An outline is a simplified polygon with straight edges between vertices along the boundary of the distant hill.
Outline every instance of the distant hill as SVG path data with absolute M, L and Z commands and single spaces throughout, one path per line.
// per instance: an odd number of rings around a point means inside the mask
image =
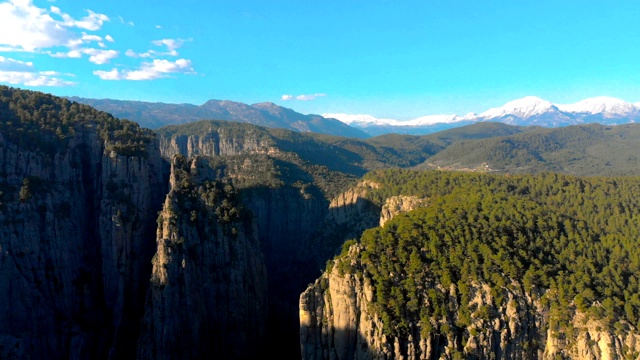
M 357 138 L 366 138 L 370 135 L 361 130 L 352 127 L 338 120 L 327 118 L 317 115 L 305 115 L 272 103 L 267 102 L 250 105 L 238 102 L 221 100 L 210 100 L 201 105 L 185 104 L 176 104 L 106 99 L 93 99 L 77 97 L 69 97 L 70 100 L 89 105 L 95 108 L 109 113 L 118 118 L 136 121 L 143 127 L 154 129 L 167 125 L 188 123 L 199 120 L 212 119 L 249 123 L 274 128 L 282 128 L 300 132 L 310 132 Z
M 419 168 L 459 169 L 515 173 L 535 173 L 543 171 L 552 171 L 576 175 L 599 176 L 640 175 L 640 157 L 637 152 L 640 147 L 640 124 L 609 126 L 597 124 L 588 124 L 555 128 L 532 128 L 528 131 L 509 135 L 476 140 L 466 140 L 453 143 L 445 149 L 426 160 Z
M 184 148 L 183 152 L 190 156 L 197 155 L 218 155 L 223 152 L 232 152 L 269 153 L 279 158 L 283 154 L 293 154 L 307 165 L 324 167 L 330 171 L 358 177 L 371 170 L 392 167 L 409 167 L 418 165 L 431 156 L 444 149 L 444 145 L 436 143 L 439 139 L 433 137 L 391 134 L 367 139 L 360 139 L 314 133 L 304 133 L 283 129 L 217 120 L 203 120 L 185 124 L 164 126 L 155 130 L 160 139 L 161 148 L 172 147 Z M 222 144 L 211 147 L 211 143 Z M 229 149 L 220 149 L 226 145 Z M 223 144 L 226 138 L 228 145 Z M 326 179 L 331 181 L 336 179 Z

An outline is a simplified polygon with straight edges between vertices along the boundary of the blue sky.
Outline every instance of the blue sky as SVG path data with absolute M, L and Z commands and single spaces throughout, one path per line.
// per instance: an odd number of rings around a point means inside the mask
M 229 100 L 250 103 L 270 101 L 303 113 L 346 113 L 405 119 L 434 114 L 481 112 L 523 96 L 534 95 L 556 103 L 570 103 L 594 96 L 610 96 L 633 102 L 640 102 L 640 1 L 523 1 L 388 0 L 263 1 L 193 1 L 138 0 L 134 1 L 0 0 L 0 83 L 65 96 L 201 104 L 210 99 Z

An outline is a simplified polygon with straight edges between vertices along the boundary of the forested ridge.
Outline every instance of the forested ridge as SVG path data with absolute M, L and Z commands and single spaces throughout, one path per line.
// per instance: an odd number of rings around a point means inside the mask
M 145 150 L 147 145 L 155 136 L 151 130 L 142 128 L 135 122 L 116 119 L 111 114 L 97 110 L 89 106 L 41 92 L 27 91 L 0 85 L 0 132 L 19 147 L 50 153 L 54 153 L 64 147 L 70 138 L 74 136 L 81 127 L 96 127 L 101 140 L 107 144 L 111 150 L 123 155 L 133 156 L 146 154 Z
M 637 250 L 640 240 L 640 177 L 576 177 L 551 173 L 535 175 L 498 175 L 392 169 L 370 172 L 364 178 L 381 185 L 369 195 L 374 202 L 381 203 L 391 195 L 414 195 L 428 200 L 426 207 L 396 217 L 382 227 L 367 230 L 359 240 L 346 243 L 342 254 L 329 267 L 337 266 L 340 271 L 371 278 L 375 287 L 374 305 L 382 315 L 386 333 L 404 337 L 414 334 L 465 332 L 467 337 L 475 330 L 468 329 L 472 318 L 485 317 L 489 319 L 513 287 L 518 287 L 535 299 L 539 299 L 550 311 L 549 326 L 571 338 L 571 321 L 576 311 L 599 321 L 618 333 L 640 328 L 640 254 Z M 485 308 L 470 308 L 469 286 L 480 283 L 490 284 L 495 303 Z M 459 307 L 457 314 L 450 314 L 448 305 L 451 285 L 454 289 Z M 347 251 L 357 243 L 357 251 Z
M 617 176 L 640 175 L 640 159 L 636 150 L 640 147 L 640 124 L 630 124 L 611 126 L 596 124 L 579 125 L 559 128 L 532 128 L 521 133 L 473 140 L 463 139 L 454 143 L 428 159 L 419 168 L 471 169 L 486 170 L 504 173 L 532 173 L 551 171 L 575 175 L 598 176 Z

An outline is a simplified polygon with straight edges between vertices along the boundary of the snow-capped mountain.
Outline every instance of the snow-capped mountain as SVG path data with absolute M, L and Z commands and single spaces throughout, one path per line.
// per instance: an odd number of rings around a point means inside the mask
M 638 103 L 634 104 L 615 98 L 602 96 L 583 100 L 574 104 L 564 105 L 556 105 L 560 110 L 573 113 L 584 113 L 595 114 L 604 113 L 616 115 L 624 115 L 637 113 L 640 108 Z
M 506 116 L 514 116 L 522 118 L 528 118 L 536 115 L 540 115 L 545 113 L 558 111 L 558 108 L 550 102 L 534 96 L 528 96 L 523 98 L 511 101 L 502 106 L 502 107 L 490 109 L 480 114 L 477 118 L 484 119 L 489 119 L 498 118 Z
M 385 133 L 426 134 L 450 128 L 482 121 L 496 121 L 513 125 L 530 126 L 557 127 L 589 123 L 598 123 L 612 125 L 640 122 L 640 103 L 631 103 L 615 98 L 603 96 L 586 99 L 573 104 L 555 104 L 535 96 L 529 96 L 508 102 L 501 107 L 493 108 L 479 114 L 471 113 L 464 116 L 452 115 L 429 115 L 410 120 L 379 119 L 369 115 L 325 114 L 323 116 L 337 119 L 362 130 L 372 135 L 379 135 Z

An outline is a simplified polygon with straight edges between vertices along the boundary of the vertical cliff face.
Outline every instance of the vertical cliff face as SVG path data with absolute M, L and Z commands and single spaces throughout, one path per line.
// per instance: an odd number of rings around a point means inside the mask
M 219 164 L 213 172 L 216 178 L 229 180 L 239 188 L 239 199 L 245 208 L 252 216 L 256 230 L 255 235 L 259 244 L 258 250 L 263 254 L 268 280 L 268 320 L 266 324 L 266 353 L 284 359 L 299 359 L 298 330 L 298 296 L 310 282 L 318 276 L 323 265 L 318 265 L 318 250 L 309 247 L 327 215 L 329 203 L 317 186 L 313 185 L 313 177 L 301 168 L 301 161 L 296 156 L 272 148 L 271 142 L 257 133 L 250 131 L 230 132 L 224 129 L 213 129 L 203 136 L 191 135 L 187 136 L 179 135 L 161 138 L 163 156 L 168 157 L 177 154 L 187 157 L 207 156 L 210 162 Z M 323 257 L 322 264 L 334 254 L 332 249 Z
M 235 359 L 251 359 L 259 357 L 264 348 L 265 328 L 267 317 L 267 283 L 265 267 L 257 236 L 255 223 L 239 202 L 235 188 L 216 179 L 214 169 L 209 168 L 201 158 L 188 161 L 180 155 L 174 159 L 171 169 L 170 190 L 158 219 L 157 250 L 153 260 L 153 267 L 138 351 L 138 359 L 198 359 L 212 357 Z
M 160 145 L 162 150 L 163 156 L 170 158 L 179 154 L 189 157 L 198 155 L 205 156 L 217 156 L 236 155 L 259 152 L 267 152 L 272 145 L 271 142 L 266 139 L 259 137 L 257 133 L 235 133 L 225 129 L 211 130 L 205 135 L 179 135 L 168 137 L 160 137 Z
M 498 292 L 487 284 L 477 283 L 468 285 L 469 303 L 464 307 L 471 310 L 467 318 L 462 310 L 460 291 L 453 283 L 448 289 L 435 282 L 424 288 L 425 300 L 432 296 L 445 296 L 447 305 L 443 312 L 432 318 L 405 318 L 407 329 L 414 329 L 399 334 L 388 331 L 391 320 L 384 318 L 376 306 L 376 283 L 361 272 L 344 270 L 358 268 L 358 261 L 354 260 L 346 267 L 338 263 L 304 291 L 300 297 L 300 339 L 302 359 L 318 360 L 335 359 L 442 359 L 463 358 L 486 359 L 608 359 L 637 358 L 640 354 L 640 335 L 635 327 L 623 322 L 616 329 L 605 321 L 590 320 L 580 312 L 562 315 L 570 320 L 568 324 L 553 322 L 555 313 L 541 301 L 540 294 L 533 296 L 523 291 L 523 285 L 515 281 Z M 359 252 L 358 244 L 349 248 L 350 256 Z M 460 331 L 448 331 L 461 324 L 466 324 Z M 428 299 L 422 306 L 429 307 Z M 496 302 L 496 296 L 503 298 Z
M 106 146 L 93 123 L 75 126 L 74 134 L 53 151 L 43 151 L 28 143 L 16 142 L 0 133 L 0 229 L 0 292 L 4 295 L 0 305 L 0 358 L 121 358 L 134 354 L 139 318 L 144 300 L 143 295 L 152 251 L 154 222 L 152 216 L 160 204 L 163 185 L 158 143 L 151 141 L 141 154 L 134 156 L 124 156 Z

